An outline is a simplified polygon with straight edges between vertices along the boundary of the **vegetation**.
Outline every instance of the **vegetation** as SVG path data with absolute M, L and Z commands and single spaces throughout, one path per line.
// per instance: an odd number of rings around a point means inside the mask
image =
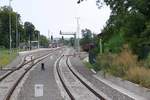
M 49 42 L 45 36 L 43 35 L 41 35 L 40 38 L 40 45 L 43 47 L 48 47 L 49 43 Z
M 99 8 L 100 8 L 105 4 L 110 7 L 111 11 L 111 13 L 110 17 L 102 31 L 97 38 L 93 39 L 96 46 L 90 51 L 96 52 L 94 50 L 98 50 L 99 46 L 97 44 L 100 37 L 102 38 L 103 50 L 103 54 L 99 54 L 95 53 L 97 57 L 96 58 L 96 65 L 98 65 L 93 67 L 97 70 L 97 71 L 102 70 L 112 75 L 126 79 L 139 84 L 146 87 L 150 88 L 150 36 L 150 4 L 149 6 L 150 2 L 149 0 L 97 0 L 96 3 L 98 7 Z M 76 3 L 80 3 L 85 0 L 80 0 Z
M 27 47 L 29 43 L 29 42 L 33 41 L 37 41 L 40 36 L 42 39 L 40 44 L 44 46 L 47 45 L 47 41 L 48 41 L 46 37 L 42 35 L 38 35 L 40 34 L 40 31 L 36 30 L 35 26 L 30 22 L 26 21 L 24 24 L 22 23 L 20 14 L 17 13 L 13 11 L 13 10 L 12 8 L 10 12 L 10 8 L 7 6 L 5 6 L 0 8 L 0 38 L 1 36 L 0 41 L 0 46 L 5 48 L 9 48 L 9 13 L 11 13 L 11 26 L 12 32 L 11 30 L 12 34 L 12 47 L 15 48 L 19 45 L 18 44 L 16 40 L 17 40 L 16 37 L 16 24 L 18 25 L 19 41 L 20 43 L 24 43 Z M 43 40 L 44 39 L 46 40 Z
M 11 56 L 9 50 L 7 49 L 0 49 L 0 67 L 3 67 L 10 63 L 17 55 L 17 49 L 12 50 Z
M 150 88 L 150 69 L 145 65 L 147 67 L 145 67 L 141 64 L 146 62 L 145 61 L 141 63 L 142 62 L 138 62 L 137 56 L 133 54 L 129 48 L 128 47 L 124 47 L 120 53 L 115 54 L 109 53 L 105 53 L 102 55 L 98 55 L 97 58 L 96 65 L 98 65 L 94 68 L 97 70 L 102 70 L 102 71 L 118 77 L 120 77 L 124 79 L 126 79 L 135 83 L 139 84 L 148 88 Z
M 31 44 L 31 41 L 38 41 L 36 40 L 40 39 L 40 45 L 44 47 L 47 47 L 48 45 L 48 40 L 44 35 L 40 35 L 40 31 L 36 30 L 35 26 L 30 22 L 26 21 L 25 23 L 22 23 L 20 14 L 17 13 L 12 10 L 14 9 L 7 7 L 9 6 L 2 6 L 4 7 L 0 7 L 0 66 L 5 66 L 11 62 L 17 55 L 17 48 L 19 44 L 18 44 L 17 40 L 24 45 L 24 46 L 29 47 L 29 41 Z M 12 43 L 12 47 L 13 49 L 11 55 L 10 54 L 9 47 L 9 43 L 10 39 L 9 36 L 9 12 L 11 15 L 11 29 Z M 18 38 L 16 35 L 16 23 L 18 27 Z M 31 50 L 31 45 L 30 48 Z

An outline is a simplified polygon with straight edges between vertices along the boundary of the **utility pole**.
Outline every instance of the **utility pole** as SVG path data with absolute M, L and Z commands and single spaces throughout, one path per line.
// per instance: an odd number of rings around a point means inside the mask
M 12 38 L 11 34 L 12 36 L 11 31 L 11 0 L 9 0 L 9 36 L 10 48 L 10 55 L 12 51 Z
M 77 52 L 80 53 L 80 45 L 79 40 L 80 28 L 79 21 L 80 17 L 76 17 L 77 21 Z

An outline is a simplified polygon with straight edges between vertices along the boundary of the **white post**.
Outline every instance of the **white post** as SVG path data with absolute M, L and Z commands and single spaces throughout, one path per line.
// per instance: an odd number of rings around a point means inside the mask
M 38 34 L 38 49 L 39 47 L 39 43 L 40 41 L 39 42 L 40 36 L 39 38 L 40 34 L 39 32 Z

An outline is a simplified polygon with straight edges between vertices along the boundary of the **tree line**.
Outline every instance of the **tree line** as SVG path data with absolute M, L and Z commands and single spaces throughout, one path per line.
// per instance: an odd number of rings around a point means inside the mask
M 132 49 L 133 53 L 137 54 L 140 60 L 141 59 L 145 58 L 148 56 L 150 49 L 150 1 L 148 0 L 96 0 L 96 5 L 100 8 L 104 5 L 106 5 L 110 7 L 111 11 L 111 15 L 101 33 L 101 37 L 103 38 L 103 43 L 106 51 L 110 51 L 115 53 L 120 51 L 120 50 L 123 45 L 124 44 L 128 44 L 131 49 Z M 78 3 L 80 3 L 85 0 L 78 0 L 77 4 Z
M 92 32 L 88 29 L 86 29 L 82 31 L 83 37 L 81 40 L 82 47 L 84 47 L 83 49 L 88 51 L 89 53 L 89 60 L 92 65 L 92 69 L 103 72 L 104 77 L 107 74 L 119 77 L 123 79 L 128 80 L 134 83 L 138 84 L 147 88 L 150 88 L 150 34 L 150 0 L 97 0 L 97 4 L 98 8 L 100 8 L 105 4 L 110 7 L 111 11 L 111 15 L 101 33 L 96 36 L 91 36 Z M 99 43 L 100 38 L 102 38 L 103 49 L 103 53 L 99 53 L 100 48 Z M 91 44 L 92 42 L 92 45 L 88 45 L 88 47 L 87 48 L 86 43 Z M 79 0 L 78 4 L 79 3 L 84 0 Z
M 123 43 L 124 44 L 128 44 L 134 53 L 138 55 L 140 59 L 147 57 L 150 50 L 150 1 L 148 0 L 104 0 L 105 4 L 109 6 L 112 12 L 111 13 L 109 20 L 108 19 L 107 24 L 105 27 L 102 32 L 104 41 L 105 42 L 109 44 L 107 41 L 109 41 L 113 38 L 116 37 L 121 47 Z M 100 2 L 97 2 L 98 4 L 103 1 L 101 1 L 97 0 Z M 118 46 L 117 44 L 116 47 Z
M 34 25 L 30 22 L 27 21 L 23 23 L 21 20 L 21 15 L 18 13 L 13 11 L 13 9 L 8 6 L 4 6 L 0 8 L 0 46 L 5 48 L 9 48 L 9 39 L 10 41 L 9 34 L 10 36 L 9 31 L 9 13 L 11 16 L 11 27 L 12 43 L 12 47 L 15 48 L 20 44 L 18 43 L 24 43 L 26 46 L 29 42 L 30 41 L 37 41 L 39 37 L 40 41 L 40 44 L 44 46 L 47 46 L 48 45 L 48 41 L 46 37 L 44 35 L 40 35 L 40 31 L 36 29 Z M 18 35 L 16 34 L 17 32 L 18 30 Z M 17 24 L 17 28 L 16 30 L 16 26 Z

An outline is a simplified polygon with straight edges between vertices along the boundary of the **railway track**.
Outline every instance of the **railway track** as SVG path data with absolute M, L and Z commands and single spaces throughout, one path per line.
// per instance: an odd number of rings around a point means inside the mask
M 52 50 L 46 54 L 43 55 L 36 58 L 32 59 L 29 61 L 23 61 L 19 66 L 19 67 L 12 70 L 8 73 L 2 77 L 0 79 L 0 100 L 10 100 L 10 98 L 18 84 L 19 84 L 28 71 L 35 65 L 41 61 L 46 58 L 54 52 L 61 49 L 62 48 L 57 48 L 59 49 Z
M 72 69 L 69 63 L 68 64 L 69 56 L 64 56 L 64 55 L 60 57 L 56 62 L 56 69 L 59 79 L 59 80 L 61 83 L 65 91 L 69 97 L 70 100 L 107 100 L 109 99 L 102 94 L 93 89 L 93 87 L 92 87 L 88 84 L 74 71 Z
M 3 81 L 6 77 L 12 74 L 14 72 L 20 69 L 20 68 L 22 68 L 24 65 L 28 64 L 44 56 L 48 55 L 49 53 L 52 53 L 53 51 L 55 51 L 55 50 L 49 50 L 49 52 L 43 55 L 35 58 L 29 61 L 25 61 L 25 57 L 30 56 L 28 55 L 24 57 L 24 61 L 21 64 L 19 64 L 19 66 L 17 68 L 13 68 L 13 69 L 8 69 L 8 73 L 7 73 L 1 77 L 0 77 L 0 82 Z M 60 48 L 57 49 L 56 50 L 59 50 Z M 5 70 L 5 69 L 1 69 L 1 70 Z M 7 70 L 7 69 L 6 70 Z

